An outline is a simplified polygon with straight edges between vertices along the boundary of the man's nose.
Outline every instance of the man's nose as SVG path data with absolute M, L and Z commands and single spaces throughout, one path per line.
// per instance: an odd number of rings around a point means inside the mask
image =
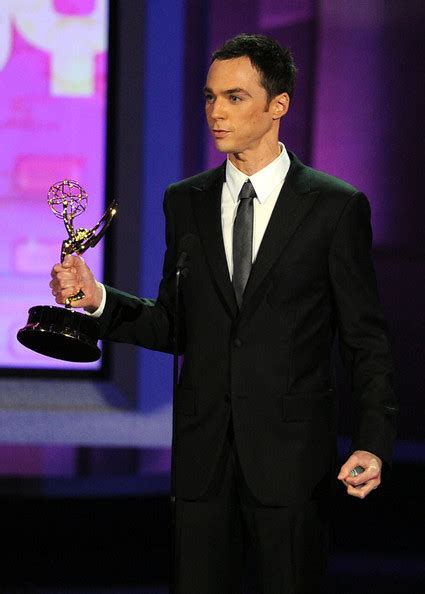
M 220 99 L 216 99 L 212 105 L 211 106 L 210 114 L 211 118 L 215 120 L 220 119 L 224 119 L 225 115 L 225 111 L 223 103 Z

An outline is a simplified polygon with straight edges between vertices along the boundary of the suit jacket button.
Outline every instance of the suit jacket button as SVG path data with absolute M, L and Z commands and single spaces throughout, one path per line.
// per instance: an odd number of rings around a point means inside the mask
M 229 403 L 230 401 L 230 396 L 227 392 L 224 396 L 224 399 L 225 403 Z
M 238 337 L 233 340 L 233 343 L 236 348 L 240 348 L 242 346 L 242 342 L 240 338 L 239 339 Z

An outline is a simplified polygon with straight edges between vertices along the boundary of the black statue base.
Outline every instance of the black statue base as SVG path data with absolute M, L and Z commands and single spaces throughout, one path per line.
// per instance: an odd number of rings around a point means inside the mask
M 102 354 L 97 345 L 99 337 L 99 327 L 96 319 L 67 308 L 52 306 L 34 306 L 29 309 L 29 315 L 27 325 L 18 331 L 17 340 L 26 347 L 41 354 L 58 359 L 75 362 L 90 362 L 98 360 Z

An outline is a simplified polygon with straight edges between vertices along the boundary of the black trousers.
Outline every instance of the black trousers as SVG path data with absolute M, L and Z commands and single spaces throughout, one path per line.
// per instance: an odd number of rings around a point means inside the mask
M 244 479 L 238 459 L 233 437 L 230 431 L 227 445 L 215 477 L 204 498 L 193 501 L 177 499 L 176 506 L 175 593 L 183 594 L 318 594 L 326 565 L 329 505 L 325 497 L 318 493 L 310 500 L 288 507 L 268 507 L 261 505 L 251 493 Z

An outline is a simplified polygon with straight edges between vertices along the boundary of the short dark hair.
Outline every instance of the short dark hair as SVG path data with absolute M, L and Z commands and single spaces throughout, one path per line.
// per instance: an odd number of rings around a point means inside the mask
M 281 46 L 277 41 L 267 36 L 259 34 L 240 34 L 233 38 L 226 41 L 222 47 L 215 51 L 212 55 L 212 61 L 217 60 L 227 60 L 246 56 L 250 59 L 252 66 L 259 72 L 261 84 L 265 88 L 269 102 L 274 97 L 285 92 L 292 98 L 295 83 L 296 69 L 290 50 Z

